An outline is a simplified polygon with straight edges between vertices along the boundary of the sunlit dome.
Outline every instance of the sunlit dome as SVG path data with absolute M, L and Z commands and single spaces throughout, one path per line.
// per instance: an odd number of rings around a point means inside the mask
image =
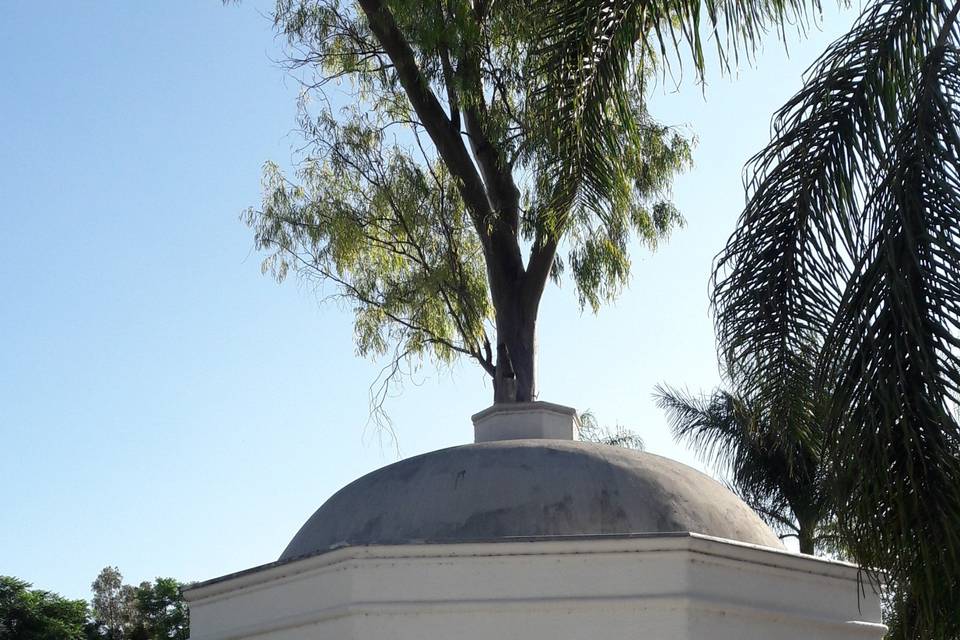
M 300 529 L 278 561 L 194 585 L 186 591 L 194 640 L 318 640 L 389 640 L 521 638 L 532 640 L 612 639 L 637 636 L 691 640 L 795 639 L 815 636 L 824 640 L 879 640 L 885 633 L 877 595 L 861 588 L 857 566 L 786 551 L 770 528 L 734 494 L 711 478 L 678 462 L 628 449 L 579 441 L 582 424 L 573 408 L 540 402 L 498 404 L 473 415 L 475 443 L 428 453 L 381 468 L 344 487 L 323 504 Z
M 301 528 L 281 556 L 281 561 L 321 553 L 338 547 L 446 542 L 493 541 L 514 538 L 531 538 L 640 535 L 644 534 L 695 533 L 782 550 L 780 539 L 740 498 L 711 478 L 683 464 L 659 456 L 611 446 L 574 441 L 540 439 L 495 441 L 449 448 L 406 459 L 373 472 L 344 487 L 321 506 Z

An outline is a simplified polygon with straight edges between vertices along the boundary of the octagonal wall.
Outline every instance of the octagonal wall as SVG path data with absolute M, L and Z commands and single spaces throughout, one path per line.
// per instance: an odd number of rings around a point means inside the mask
M 738 640 L 880 639 L 884 632 L 877 598 L 869 591 L 858 596 L 857 569 L 850 565 L 691 534 L 607 538 L 607 537 L 365 547 L 349 547 L 293 561 L 277 563 L 197 585 L 184 594 L 190 604 L 193 640 L 220 640 L 258 637 L 267 640 L 422 640 L 426 638 L 488 639 L 494 637 L 538 639 L 627 638 Z

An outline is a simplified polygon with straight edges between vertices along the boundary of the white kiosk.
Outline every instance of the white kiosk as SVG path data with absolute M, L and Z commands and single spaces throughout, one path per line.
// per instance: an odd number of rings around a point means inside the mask
M 736 496 L 714 480 L 682 464 L 647 453 L 576 441 L 578 420 L 574 409 L 537 401 L 521 405 L 497 405 L 474 416 L 476 443 L 437 451 L 391 464 L 344 487 L 312 515 L 276 562 L 201 583 L 184 592 L 190 607 L 192 640 L 260 639 L 265 640 L 527 640 L 649 640 L 824 640 L 881 639 L 884 633 L 877 595 L 859 588 L 857 566 L 785 551 L 776 535 Z

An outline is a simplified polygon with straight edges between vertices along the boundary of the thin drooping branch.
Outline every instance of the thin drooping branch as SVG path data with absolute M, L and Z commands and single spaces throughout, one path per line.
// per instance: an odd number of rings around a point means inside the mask
M 376 298 L 360 290 L 347 280 L 331 271 L 319 266 L 316 260 L 308 260 L 297 254 L 290 254 L 289 257 L 301 265 L 303 274 L 315 274 L 323 280 L 327 280 L 334 283 L 343 289 L 342 296 L 347 299 L 355 299 L 377 310 L 398 325 L 416 333 L 423 334 L 427 342 L 437 344 L 451 350 L 477 359 L 479 363 L 484 364 L 484 357 L 479 351 L 455 343 L 444 337 L 438 335 L 428 328 L 406 317 L 398 315 L 389 310 L 389 305 L 382 299 Z

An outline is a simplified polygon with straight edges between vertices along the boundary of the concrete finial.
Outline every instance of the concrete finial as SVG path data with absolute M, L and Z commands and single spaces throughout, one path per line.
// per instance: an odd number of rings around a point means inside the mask
M 520 403 L 502 403 L 496 404 L 472 416 L 476 443 L 504 440 L 525 439 L 543 439 L 576 440 L 580 429 L 580 419 L 574 408 L 541 401 Z

